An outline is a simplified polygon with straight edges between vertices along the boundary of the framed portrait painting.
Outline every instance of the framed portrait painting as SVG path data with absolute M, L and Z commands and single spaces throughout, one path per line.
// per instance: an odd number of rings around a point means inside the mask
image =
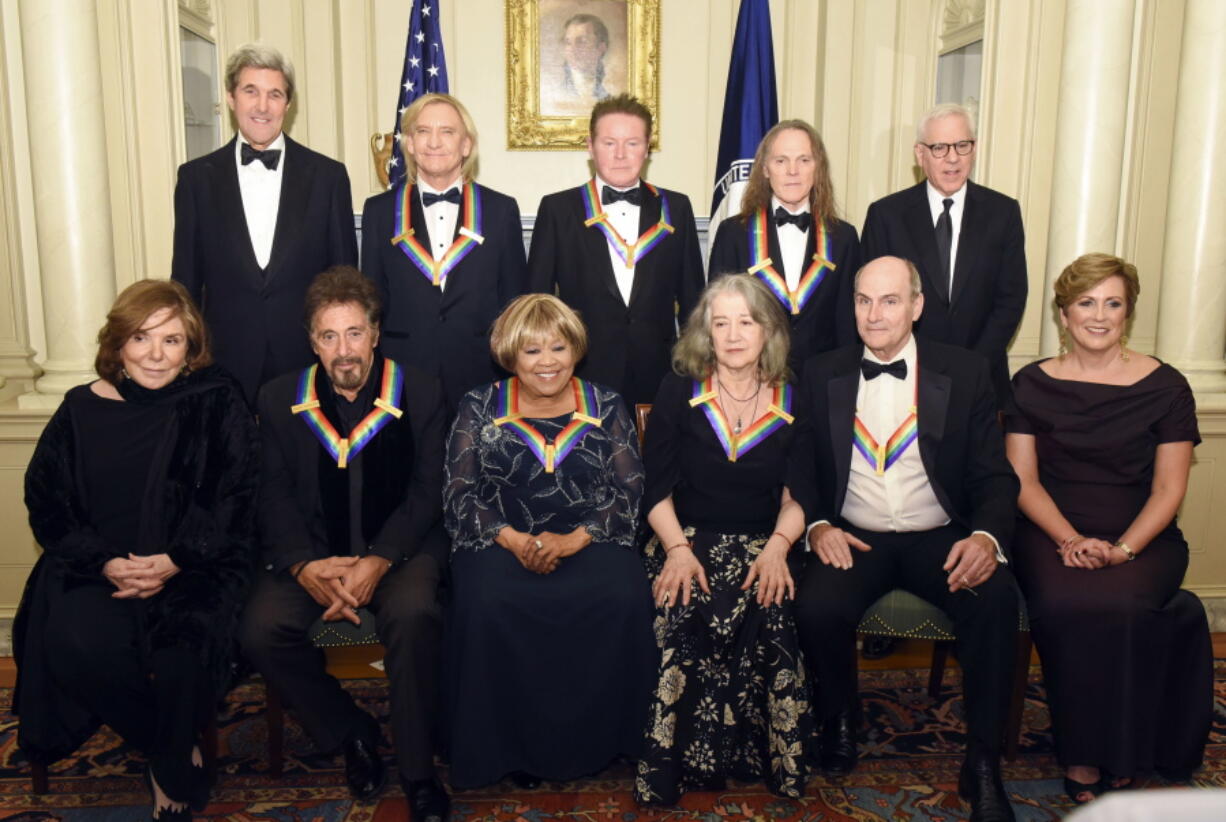
M 659 7 L 660 0 L 506 0 L 507 30 L 508 148 L 549 150 L 585 148 L 590 110 L 602 98 L 629 92 L 646 104 L 658 121 Z M 652 148 L 658 148 L 659 127 L 653 129 Z

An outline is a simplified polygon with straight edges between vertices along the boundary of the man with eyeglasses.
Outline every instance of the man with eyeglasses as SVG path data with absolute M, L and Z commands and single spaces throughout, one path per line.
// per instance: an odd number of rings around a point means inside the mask
M 911 261 L 920 269 L 927 306 L 915 329 L 918 336 L 976 351 L 988 359 L 998 406 L 1002 408 L 1011 394 L 1006 352 L 1024 311 L 1028 286 L 1021 212 L 1017 200 L 968 180 L 976 157 L 975 127 L 970 111 L 957 104 L 941 104 L 928 111 L 918 123 L 915 157 L 927 180 L 874 202 L 868 209 L 862 235 L 862 259 L 867 262 L 881 256 L 897 256 Z

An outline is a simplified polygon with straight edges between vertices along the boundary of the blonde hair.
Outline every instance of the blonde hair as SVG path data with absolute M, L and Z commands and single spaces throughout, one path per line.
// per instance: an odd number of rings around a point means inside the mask
M 816 224 L 825 224 L 828 228 L 839 215 L 830 172 L 829 159 L 821 137 L 813 127 L 803 120 L 793 119 L 780 122 L 768 131 L 757 147 L 747 185 L 743 195 L 741 209 L 738 216 L 741 222 L 747 223 L 759 209 L 769 209 L 772 191 L 766 172 L 766 165 L 774 141 L 785 130 L 798 130 L 806 134 L 809 139 L 815 167 L 813 186 L 809 193 L 810 212 Z
M 1132 317 L 1140 290 L 1139 278 L 1136 267 L 1119 257 L 1104 253 L 1092 252 L 1080 256 L 1064 269 L 1054 285 L 1055 303 L 1062 312 L 1081 295 L 1093 289 L 1109 278 L 1117 276 L 1123 280 L 1127 305 L 1127 316 Z
M 570 346 L 576 363 L 586 354 L 588 341 L 587 330 L 576 312 L 555 296 L 541 293 L 520 295 L 510 302 L 495 321 L 490 336 L 490 350 L 495 361 L 506 370 L 514 373 L 517 356 L 525 346 L 534 341 L 544 341 L 556 336 L 562 339 Z
M 416 99 L 405 110 L 400 119 L 401 149 L 406 165 L 407 179 L 415 182 L 417 178 L 417 165 L 414 157 L 407 149 L 411 136 L 412 129 L 426 107 L 435 104 L 445 104 L 451 106 L 460 117 L 467 137 L 471 142 L 471 149 L 461 166 L 461 172 L 463 183 L 473 182 L 477 174 L 478 158 L 478 135 L 473 119 L 464 105 L 454 96 L 442 93 L 428 93 Z
M 758 361 L 758 375 L 761 380 L 774 384 L 789 380 L 788 360 L 791 333 L 787 318 L 778 300 L 758 278 L 744 273 L 723 275 L 714 274 L 687 320 L 672 353 L 672 367 L 677 374 L 699 380 L 705 379 L 715 370 L 716 360 L 711 331 L 711 312 L 714 299 L 725 294 L 743 297 L 751 317 L 763 328 L 764 346 Z

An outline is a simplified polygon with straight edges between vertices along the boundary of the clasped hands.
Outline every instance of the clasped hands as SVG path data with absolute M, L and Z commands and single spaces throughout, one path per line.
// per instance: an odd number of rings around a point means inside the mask
M 1065 566 L 1090 570 L 1100 569 L 1127 561 L 1127 555 L 1115 547 L 1111 542 L 1101 539 L 1078 536 L 1068 540 L 1057 551 Z
M 709 583 L 703 566 L 689 547 L 682 545 L 669 549 L 664 566 L 653 584 L 653 597 L 657 607 L 666 607 L 674 605 L 689 606 L 694 581 L 705 594 L 710 594 Z M 772 543 L 764 547 L 752 564 L 740 589 L 749 590 L 756 580 L 758 584 L 756 599 L 759 605 L 781 604 L 785 598 L 794 599 L 795 593 L 794 582 L 787 565 L 788 546 Z
M 127 599 L 134 598 L 147 599 L 161 592 L 166 582 L 181 570 L 166 553 L 142 556 L 129 553 L 126 558 L 116 557 L 106 562 L 102 569 L 103 575 L 118 589 L 112 594 L 112 598 Z
M 975 533 L 954 543 L 942 567 L 947 574 L 950 593 L 964 588 L 974 594 L 974 588 L 988 580 L 996 570 L 998 563 L 995 544 L 986 535 Z M 824 564 L 843 570 L 849 570 L 853 564 L 852 548 L 863 553 L 872 550 L 870 545 L 854 535 L 827 523 L 823 523 L 812 527 L 809 536 L 810 546 Z
M 576 554 L 592 541 L 585 527 L 581 526 L 566 534 L 543 532 L 536 534 L 523 533 L 506 526 L 500 531 L 496 541 L 514 555 L 525 569 L 542 575 L 551 573 L 556 569 L 563 558 Z
M 390 568 L 388 561 L 377 554 L 369 554 L 365 556 L 334 556 L 299 563 L 296 567 L 296 579 L 317 603 L 326 609 L 321 618 L 326 622 L 344 619 L 356 625 L 362 624 L 356 610 L 367 604 L 380 581 Z

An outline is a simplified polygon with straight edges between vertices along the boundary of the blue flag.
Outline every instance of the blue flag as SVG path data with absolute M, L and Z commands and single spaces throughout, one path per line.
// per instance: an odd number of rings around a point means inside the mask
M 712 242 L 719 222 L 739 212 L 742 194 L 748 180 L 754 154 L 765 133 L 778 122 L 778 110 L 769 6 L 767 0 L 741 0 L 728 75 L 708 234 Z
M 388 165 L 389 187 L 396 187 L 404 178 L 406 169 L 400 143 L 400 118 L 407 107 L 420 96 L 431 92 L 447 93 L 449 89 L 439 17 L 439 0 L 411 0 L 408 33 L 394 128 L 394 146 Z

